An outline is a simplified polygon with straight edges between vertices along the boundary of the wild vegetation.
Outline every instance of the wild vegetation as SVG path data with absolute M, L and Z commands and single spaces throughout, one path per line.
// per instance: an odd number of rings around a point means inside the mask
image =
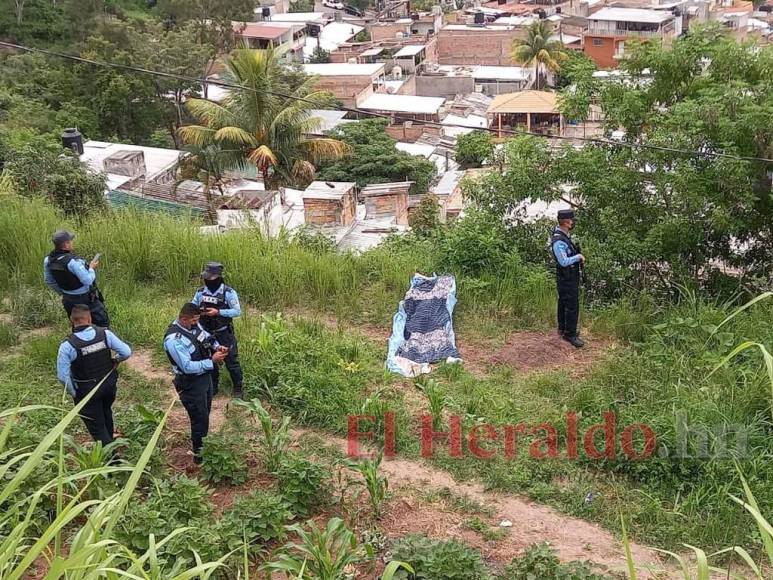
M 560 72 L 561 106 L 571 120 L 587 119 L 591 106 L 602 107 L 608 130 L 625 129 L 624 144 L 552 149 L 531 136 L 508 140 L 500 149 L 476 132 L 460 141 L 460 162 L 495 167 L 463 185 L 474 206 L 452 225 L 441 225 L 433 198 L 423 204 L 413 232 L 360 255 L 342 254 L 310 233 L 269 239 L 249 230 L 205 238 L 192 221 L 103 208 L 100 179 L 57 150 L 58 131 L 75 123 L 91 138 L 170 146 L 190 143 L 192 171 L 213 185 L 231 162 L 254 165 L 270 182 L 293 183 L 316 178 L 372 183 L 409 179 L 423 192 L 435 174 L 433 163 L 398 152 L 380 120 L 347 125 L 329 139 L 347 144 L 348 154 L 324 161 L 295 137 L 307 118 L 290 109 L 291 128 L 261 114 L 239 93 L 219 108 L 191 99 L 205 90 L 195 81 L 164 83 L 146 76 L 27 54 L 3 55 L 0 130 L 0 225 L 2 306 L 0 372 L 0 577 L 19 578 L 35 564 L 53 577 L 239 577 L 275 569 L 306 579 L 379 573 L 418 578 L 594 578 L 604 574 L 587 564 L 559 562 L 548 546 L 536 545 L 514 560 L 493 567 L 475 548 L 432 537 L 387 537 L 386 521 L 397 503 L 380 455 L 353 464 L 304 438 L 312 428 L 327 437 L 346 434 L 349 415 L 371 415 L 377 451 L 383 451 L 388 412 L 394 414 L 396 451 L 404 460 L 420 460 L 417 414 L 427 414 L 433 430 L 449 430 L 454 418 L 465 435 L 482 426 L 522 425 L 515 459 L 490 442 L 491 459 L 481 461 L 466 438 L 459 458 L 440 440 L 428 464 L 498 491 L 520 494 L 670 551 L 705 578 L 708 562 L 763 579 L 773 563 L 771 428 L 773 311 L 770 306 L 771 195 L 772 51 L 733 43 L 711 29 L 691 33 L 668 48 L 644 44 L 624 63 L 624 82 L 600 82 L 583 59 L 565 58 Z M 55 228 L 75 229 L 81 254 L 102 253 L 100 280 L 117 333 L 164 369 L 159 337 L 196 284 L 202 263 L 215 259 L 227 264 L 228 281 L 239 290 L 246 313 L 237 323 L 248 403 L 223 410 L 223 425 L 208 438 L 196 480 L 180 474 L 181 428 L 169 428 L 169 385 L 123 368 L 116 420 L 123 435 L 116 448 L 124 462 L 110 466 L 110 450 L 84 444 L 83 430 L 53 373 L 52 362 L 66 326 L 58 301 L 41 284 L 41 262 Z M 150 45 L 166 47 L 164 66 L 197 77 L 211 71 L 218 51 L 234 48 L 230 20 L 253 3 L 240 0 L 159 1 L 153 10 L 141 2 L 82 3 L 27 0 L 0 18 L 2 36 L 57 47 L 75 47 L 82 56 L 151 68 L 161 67 Z M 581 369 L 558 365 L 524 373 L 490 356 L 517 331 L 546 332 L 553 324 L 556 292 L 544 250 L 548 223 L 525 219 L 523 200 L 556 201 L 569 191 L 579 207 L 578 236 L 589 259 L 583 326 L 600 355 Z M 369 338 L 367 329 L 386 329 L 412 273 L 453 272 L 460 296 L 454 323 L 464 346 L 484 351 L 484 364 L 440 365 L 430 380 L 404 381 L 383 372 L 383 343 Z M 651 458 L 630 460 L 646 450 L 644 440 L 607 447 L 597 456 L 566 457 L 570 414 L 583 434 L 612 414 L 619 428 L 644 424 L 658 436 Z M 230 64 L 235 81 L 313 96 L 313 82 L 293 68 L 278 68 L 269 53 L 237 52 Z M 494 543 L 502 539 L 477 508 L 461 501 L 466 530 Z M 519 54 L 534 65 L 551 67 L 545 31 L 535 31 Z M 286 112 L 292 105 L 279 97 L 266 110 Z M 234 159 L 223 159 L 223 145 L 240 150 Z

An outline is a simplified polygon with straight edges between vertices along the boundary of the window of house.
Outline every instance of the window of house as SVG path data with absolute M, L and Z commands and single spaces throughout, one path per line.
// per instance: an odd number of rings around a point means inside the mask
M 602 46 L 603 44 L 603 39 L 599 38 L 593 38 L 592 41 L 592 45 L 595 46 Z

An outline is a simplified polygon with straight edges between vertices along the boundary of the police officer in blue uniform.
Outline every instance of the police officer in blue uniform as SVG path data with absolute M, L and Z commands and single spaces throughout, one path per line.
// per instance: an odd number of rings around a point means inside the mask
M 238 295 L 234 289 L 226 285 L 223 280 L 223 264 L 215 262 L 206 263 L 202 275 L 204 285 L 197 290 L 191 302 L 200 307 L 201 314 L 200 325 L 216 339 L 219 344 L 228 347 L 228 354 L 225 359 L 225 365 L 231 377 L 235 397 L 242 398 L 243 394 L 243 375 L 238 355 L 238 347 L 233 325 L 233 319 L 241 315 L 241 309 Z M 214 394 L 218 393 L 219 377 L 219 370 L 217 366 L 213 369 L 213 378 Z
M 198 304 L 186 303 L 182 308 L 177 318 L 167 329 L 164 339 L 164 348 L 175 375 L 174 384 L 180 399 L 190 419 L 192 448 L 195 462 L 201 463 L 200 452 L 203 438 L 207 436 L 209 427 L 209 418 L 213 393 L 212 371 L 227 357 L 228 348 L 218 344 L 210 334 L 199 325 L 200 313 Z
M 584 342 L 579 336 L 577 326 L 579 314 L 579 287 L 581 279 L 581 268 L 585 261 L 585 257 L 581 254 L 579 246 L 572 239 L 570 233 L 575 226 L 576 220 L 574 211 L 570 209 L 558 210 L 558 225 L 554 228 L 550 240 L 551 253 L 556 263 L 556 273 L 558 297 L 558 310 L 557 314 L 559 335 L 565 340 L 577 348 L 584 346 Z
M 131 348 L 109 330 L 93 325 L 90 311 L 88 305 L 76 304 L 72 306 L 70 318 L 73 328 L 72 334 L 60 345 L 57 360 L 57 376 L 77 404 L 99 384 L 98 390 L 83 407 L 81 416 L 89 432 L 94 440 L 106 445 L 113 441 L 114 431 L 112 408 L 117 392 L 117 364 L 131 357 Z M 118 355 L 114 359 L 112 351 Z
M 99 262 L 96 258 L 87 264 L 85 260 L 74 253 L 73 248 L 74 233 L 64 230 L 59 230 L 53 234 L 52 239 L 54 250 L 44 258 L 44 280 L 49 287 L 58 294 L 62 296 L 62 303 L 69 318 L 74 305 L 81 304 L 88 306 L 91 312 L 93 323 L 99 327 L 108 328 L 110 323 L 101 292 L 96 287 L 96 272 Z

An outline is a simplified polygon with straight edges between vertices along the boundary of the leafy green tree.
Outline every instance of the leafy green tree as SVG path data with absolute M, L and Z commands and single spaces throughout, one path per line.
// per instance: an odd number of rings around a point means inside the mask
M 314 12 L 314 0 L 295 0 L 290 2 L 289 13 L 295 13 Z
M 314 49 L 309 59 L 309 62 L 315 64 L 330 63 L 331 61 L 330 53 L 319 46 L 314 48 Z
M 494 144 L 493 139 L 490 133 L 483 131 L 475 131 L 462 135 L 458 138 L 455 149 L 455 160 L 464 167 L 480 167 L 484 162 L 492 160 L 494 153 Z
M 387 121 L 383 119 L 370 119 L 342 125 L 331 134 L 350 146 L 350 153 L 340 160 L 322 165 L 319 170 L 319 179 L 334 181 L 356 181 L 361 188 L 369 184 L 408 180 L 413 182 L 412 191 L 416 193 L 426 192 L 437 171 L 434 163 L 422 157 L 414 156 L 396 149 L 394 140 L 386 133 Z
M 190 112 L 199 124 L 182 127 L 179 132 L 185 143 L 202 149 L 213 145 L 232 152 L 233 164 L 238 165 L 254 165 L 267 185 L 290 184 L 300 185 L 313 179 L 317 164 L 323 160 L 341 158 L 347 150 L 346 145 L 337 139 L 330 138 L 314 139 L 306 136 L 318 129 L 319 120 L 310 115 L 310 110 L 319 107 L 327 97 L 326 93 L 316 90 L 313 79 L 308 79 L 292 92 L 282 81 L 282 66 L 273 51 L 239 49 L 225 61 L 227 81 L 247 87 L 252 90 L 234 91 L 221 103 L 200 99 L 190 99 L 187 105 Z
M 547 20 L 539 20 L 527 27 L 527 37 L 523 39 L 516 39 L 513 44 L 512 53 L 513 60 L 517 63 L 534 67 L 536 89 L 543 88 L 546 71 L 559 72 L 562 61 L 566 58 L 562 43 L 550 40 L 552 33 L 552 26 Z
M 767 278 L 772 268 L 773 214 L 769 161 L 773 154 L 773 48 L 739 44 L 710 27 L 676 40 L 670 48 L 647 42 L 633 48 L 622 68 L 624 75 L 619 82 L 607 81 L 593 88 L 592 98 L 600 103 L 608 129 L 624 128 L 626 145 L 597 144 L 553 150 L 534 138 L 518 138 L 506 143 L 504 172 L 493 172 L 465 186 L 470 197 L 499 216 L 517 220 L 517 209 L 525 199 L 552 201 L 565 197 L 567 186 L 579 210 L 578 232 L 588 253 L 587 273 L 598 291 L 610 296 L 629 288 L 673 288 L 675 282 L 703 286 L 717 279 L 721 267 L 731 266 L 748 279 Z M 753 158 L 741 159 L 710 155 L 714 152 Z M 674 148 L 697 152 L 683 154 Z
M 105 180 L 104 175 L 95 174 L 89 170 L 73 154 L 63 153 L 57 144 L 38 144 L 27 144 L 19 150 L 10 152 L 5 164 L 5 172 L 10 176 L 15 191 L 22 195 L 30 197 L 44 197 L 70 215 L 82 215 L 105 207 Z

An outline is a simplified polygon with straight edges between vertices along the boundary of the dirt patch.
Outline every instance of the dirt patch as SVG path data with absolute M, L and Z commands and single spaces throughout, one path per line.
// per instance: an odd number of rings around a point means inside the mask
M 142 349 L 135 349 L 129 359 L 123 363 L 129 368 L 143 377 L 148 380 L 155 381 L 161 381 L 171 385 L 172 373 L 170 369 L 163 369 L 153 363 L 151 351 Z
M 511 494 L 489 492 L 479 483 L 458 483 L 447 473 L 413 460 L 394 458 L 382 462 L 382 471 L 389 479 L 390 489 L 396 491 L 402 488 L 429 490 L 449 490 L 453 495 L 466 496 L 492 510 L 491 522 L 512 521 L 513 525 L 508 536 L 496 542 L 486 542 L 476 533 L 463 528 L 462 523 L 467 518 L 454 514 L 447 514 L 435 506 L 403 499 L 393 505 L 384 517 L 383 525 L 387 534 L 395 537 L 413 532 L 422 533 L 439 538 L 457 537 L 482 549 L 484 554 L 499 566 L 504 566 L 533 543 L 547 541 L 555 548 L 562 561 L 588 560 L 601 567 L 613 571 L 622 571 L 626 569 L 625 553 L 621 543 L 609 532 L 590 522 L 564 515 L 551 508 Z M 663 570 L 663 564 L 655 551 L 637 544 L 631 544 L 633 558 L 639 568 L 641 578 L 656 578 L 644 568 L 650 566 L 655 570 Z M 314 433 L 335 445 L 346 454 L 347 440 L 316 432 L 300 430 L 297 434 Z
M 496 346 L 482 342 L 471 341 L 460 344 L 460 352 L 467 368 L 477 373 L 488 373 L 497 366 L 505 365 L 520 373 L 527 373 L 546 370 L 565 369 L 573 376 L 579 376 L 587 372 L 590 368 L 608 355 L 610 350 L 616 347 L 615 343 L 606 338 L 585 334 L 583 338 L 587 344 L 579 350 L 563 340 L 555 332 L 523 331 L 511 334 L 503 345 Z

